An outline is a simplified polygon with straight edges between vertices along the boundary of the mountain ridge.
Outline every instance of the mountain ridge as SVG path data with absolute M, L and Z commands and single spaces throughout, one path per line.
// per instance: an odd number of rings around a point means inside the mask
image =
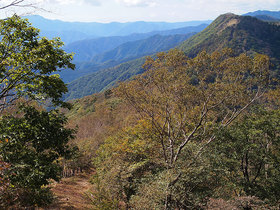
M 87 38 L 107 36 L 123 36 L 128 35 L 134 33 L 146 33 L 154 31 L 160 31 L 173 29 L 180 28 L 188 26 L 196 26 L 204 23 L 209 24 L 212 20 L 198 21 L 174 22 L 175 23 L 165 22 L 149 22 L 141 21 L 121 23 L 121 22 L 102 23 L 94 22 L 66 22 L 58 20 L 53 20 L 47 19 L 37 15 L 33 16 L 25 16 L 32 24 L 34 26 L 41 29 L 42 36 L 46 36 L 49 38 L 53 38 L 53 32 L 59 32 L 58 35 L 64 35 L 60 38 L 65 42 L 70 38 L 66 36 L 67 32 L 71 31 L 73 33 L 79 34 L 79 33 L 87 35 Z M 77 37 L 75 41 L 80 40 L 86 38 L 81 35 L 81 38 Z M 68 44 L 71 43 L 67 41 Z M 74 41 L 73 39 L 70 41 Z M 71 36 L 71 34 L 68 35 Z
M 280 26 L 266 22 L 250 16 L 239 16 L 231 13 L 228 13 L 220 16 L 214 21 L 204 30 L 191 37 L 178 46 L 177 47 L 185 52 L 190 57 L 196 56 L 200 51 L 205 50 L 209 53 L 229 47 L 233 49 L 237 55 L 246 51 L 249 54 L 261 53 L 271 57 L 272 62 L 274 62 L 275 66 L 279 66 L 280 50 Z M 86 78 L 81 78 L 69 84 L 69 95 L 74 96 L 77 98 L 84 96 L 85 93 L 89 95 L 93 93 L 101 91 L 111 87 L 119 81 L 123 81 L 130 78 L 134 75 L 142 73 L 143 69 L 141 67 L 145 60 L 145 58 L 140 58 L 140 59 L 119 65 L 118 66 L 100 71 L 94 74 L 87 75 Z M 85 86 L 84 90 L 83 88 L 78 85 L 82 81 Z M 78 94 L 81 88 L 82 88 L 83 94 Z M 66 99 L 73 99 L 70 97 L 66 97 Z M 104 83 L 104 79 L 109 82 Z
M 162 35 L 162 36 L 182 34 L 187 34 L 191 32 L 199 32 L 206 28 L 209 24 L 203 24 L 196 26 L 189 26 L 181 28 L 161 31 L 154 31 L 146 33 L 134 33 L 130 35 L 124 36 L 103 37 L 97 38 L 80 40 L 69 44 L 64 47 L 65 50 L 70 53 L 75 51 L 76 55 L 74 57 L 75 61 L 87 61 L 92 59 L 96 55 L 113 49 L 127 42 L 135 41 L 143 39 L 156 35 Z
M 87 40 L 78 41 L 65 46 L 64 49 L 67 53 L 75 52 L 74 58 L 74 62 L 76 65 L 76 71 L 61 72 L 60 75 L 65 82 L 70 82 L 80 77 L 97 71 L 103 69 L 115 66 L 121 63 L 160 51 L 164 51 L 176 46 L 180 42 L 207 27 L 206 23 L 198 26 L 194 26 L 164 31 L 156 31 L 148 33 L 136 34 L 125 36 L 105 37 Z M 99 57 L 101 61 L 97 58 L 97 62 L 91 61 L 95 56 Z M 156 38 L 150 38 L 156 35 L 161 35 Z M 148 49 L 140 49 L 141 44 L 142 48 L 146 48 Z M 144 47 L 145 43 L 147 47 Z
M 211 24 L 204 30 L 187 40 L 179 46 L 179 49 L 183 50 L 188 56 L 193 57 L 201 50 L 205 50 L 211 52 L 227 47 L 232 48 L 238 54 L 243 52 L 256 53 L 261 53 L 266 54 L 271 57 L 276 58 L 280 56 L 280 54 L 277 46 L 280 46 L 280 27 L 274 24 L 271 24 L 260 20 L 254 17 L 246 16 L 240 16 L 229 13 L 220 16 Z
M 136 59 L 140 57 L 149 55 L 153 54 L 157 52 L 164 51 L 168 50 L 176 46 L 194 34 L 195 33 L 187 33 L 189 34 L 175 35 L 163 36 L 159 35 L 155 35 L 151 37 L 144 39 L 128 42 L 126 42 L 113 49 L 101 54 L 99 54 L 93 58 L 90 62 L 86 62 L 78 63 L 76 71 L 66 72 L 61 72 L 60 75 L 64 81 L 69 82 L 78 78 L 79 77 L 84 76 L 88 74 L 93 73 L 101 69 L 109 68 L 120 64 L 124 62 L 128 62 L 130 60 Z
M 259 11 L 249 12 L 242 15 L 245 16 L 253 16 L 253 17 L 255 16 L 264 15 L 272 17 L 278 19 L 280 19 L 280 11 L 275 11 L 261 10 L 257 10 Z
M 156 53 L 156 52 L 165 51 L 170 49 L 191 36 L 195 34 L 193 33 L 187 33 L 189 34 L 181 35 L 180 34 L 174 35 L 165 36 L 159 35 L 154 35 L 145 39 L 138 40 L 131 42 L 127 42 L 117 47 L 112 50 L 98 55 L 94 57 L 91 61 L 93 61 L 96 63 L 101 63 L 112 60 L 117 61 L 124 61 L 128 59 L 132 60 L 133 58 L 137 59 L 136 58 Z

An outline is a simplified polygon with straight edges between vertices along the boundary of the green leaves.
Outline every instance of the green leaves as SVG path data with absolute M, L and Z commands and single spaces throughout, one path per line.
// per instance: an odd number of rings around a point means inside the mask
M 251 114 L 251 116 L 247 117 L 236 123 L 230 128 L 225 129 L 219 132 L 216 143 L 212 145 L 211 149 L 220 153 L 220 166 L 229 172 L 228 179 L 231 181 L 227 184 L 233 183 L 236 184 L 237 188 L 241 188 L 244 194 L 249 195 L 256 196 L 262 199 L 268 199 L 272 202 L 277 202 L 280 198 L 278 194 L 280 183 L 279 184 L 280 172 L 279 168 L 280 158 L 279 150 L 280 146 L 280 140 L 279 136 L 280 132 L 280 114 L 279 110 L 271 111 L 260 109 L 256 109 Z
M 72 152 L 68 145 L 69 140 L 73 138 L 74 130 L 66 128 L 64 128 L 67 119 L 56 111 L 45 112 L 47 111 L 39 111 L 32 107 L 22 107 L 19 114 L 23 117 L 19 117 L 5 116 L 0 122 L 0 159 L 11 165 L 5 176 L 12 182 L 10 183 L 19 188 L 34 192 L 40 190 L 43 185 L 47 185 L 50 179 L 58 180 L 60 176 L 60 166 L 55 161 L 60 157 L 64 157 L 68 158 Z
M 76 67 L 71 62 L 72 58 L 72 54 L 65 53 L 61 48 L 63 44 L 59 38 L 51 40 L 39 37 L 39 30 L 32 27 L 30 23 L 26 20 L 23 20 L 15 15 L 12 17 L 4 20 L 0 20 L 0 27 L 1 29 L 0 36 L 0 109 L 2 110 L 11 105 L 16 100 L 21 97 L 27 97 L 33 100 L 45 100 L 50 99 L 55 106 L 64 104 L 61 98 L 62 94 L 67 92 L 67 87 L 58 76 L 53 76 L 54 72 L 62 70 L 64 68 L 69 68 L 73 69 Z
M 68 68 L 74 69 L 75 66 L 71 63 L 72 58 L 72 54 L 67 54 L 60 48 L 64 45 L 59 38 L 51 40 L 39 37 L 39 30 L 35 28 L 26 20 L 15 15 L 12 17 L 4 20 L 0 20 L 0 110 L 1 114 L 0 123 L 0 160 L 5 163 L 9 164 L 9 168 L 3 172 L 3 177 L 11 183 L 19 192 L 14 196 L 26 205 L 34 205 L 40 203 L 43 199 L 42 195 L 48 195 L 48 190 L 42 187 L 48 184 L 50 179 L 58 180 L 60 175 L 60 166 L 55 162 L 60 157 L 68 158 L 72 153 L 72 149 L 69 148 L 68 143 L 70 139 L 74 138 L 74 130 L 65 128 L 64 127 L 67 121 L 65 117 L 56 111 L 40 111 L 22 102 L 46 102 L 53 106 L 65 106 L 69 105 L 61 100 L 62 95 L 68 91 L 66 85 L 55 72 Z M 14 108 L 13 105 L 19 102 L 26 105 L 21 105 L 17 112 L 6 108 Z M 4 116 L 3 113 L 9 113 L 11 116 Z

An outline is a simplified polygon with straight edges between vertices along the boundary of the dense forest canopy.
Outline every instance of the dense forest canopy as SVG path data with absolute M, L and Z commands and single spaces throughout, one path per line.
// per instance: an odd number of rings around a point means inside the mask
M 215 151 L 212 147 L 218 148 L 221 132 L 226 130 L 252 112 L 251 106 L 263 106 L 270 93 L 269 60 L 267 56 L 257 55 L 253 58 L 245 55 L 233 56 L 231 50 L 226 49 L 221 52 L 216 52 L 209 54 L 202 52 L 193 59 L 187 58 L 184 53 L 176 50 L 158 54 L 156 59 L 148 58 L 144 66 L 146 72 L 129 82 L 121 83 L 114 92 L 138 113 L 135 119 L 137 124 L 131 127 L 127 127 L 116 135 L 109 137 L 97 152 L 96 163 L 97 169 L 96 182 L 100 190 L 99 195 L 106 198 L 97 202 L 101 209 L 105 205 L 109 205 L 115 209 L 120 201 L 125 201 L 128 208 L 182 209 L 201 208 L 206 203 L 208 198 L 215 194 L 222 197 L 219 191 L 227 177 L 226 170 L 231 166 L 223 163 L 223 149 Z M 256 195 L 258 187 L 271 187 L 259 181 L 263 173 L 268 173 L 263 161 L 253 181 L 241 182 L 233 189 L 226 190 L 239 190 L 240 195 Z M 268 189 L 267 193 L 259 194 L 260 198 L 273 200 Z M 272 165 L 267 164 L 275 170 L 269 177 L 276 176 L 279 170 Z M 255 173 L 247 167 L 244 173 Z M 279 120 L 276 116 L 274 126 L 278 126 Z M 257 153 L 248 142 L 249 149 Z M 269 115 L 271 111 L 267 110 L 262 113 Z M 269 136 L 277 136 L 277 134 L 269 132 Z M 231 161 L 238 161 L 234 156 Z M 236 179 L 231 184 L 237 184 Z M 241 174 L 239 179 L 243 178 Z

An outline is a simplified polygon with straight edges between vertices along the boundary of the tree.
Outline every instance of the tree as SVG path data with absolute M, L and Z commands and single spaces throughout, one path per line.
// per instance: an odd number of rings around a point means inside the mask
M 9 163 L 10 167 L 8 171 L 6 171 L 4 177 L 8 178 L 12 185 L 23 192 L 18 201 L 16 201 L 27 205 L 41 204 L 43 198 L 39 199 L 42 192 L 42 186 L 47 185 L 50 179 L 58 180 L 60 176 L 60 167 L 56 160 L 61 157 L 69 157 L 71 153 L 71 149 L 67 145 L 68 141 L 73 138 L 74 130 L 70 129 L 64 128 L 65 123 L 67 122 L 65 117 L 56 111 L 39 111 L 32 107 L 21 107 L 22 111 L 23 117 L 19 117 L 5 116 L 0 122 L 0 157 L 4 162 Z
M 280 184 L 280 168 L 279 170 L 280 156 L 279 150 L 280 144 L 280 110 L 266 110 L 262 108 L 255 108 L 250 115 L 243 118 L 230 127 L 222 130 L 217 134 L 217 141 L 210 147 L 213 152 L 217 151 L 219 154 L 219 159 L 220 167 L 224 169 L 227 173 L 227 182 L 224 186 L 235 185 L 234 189 L 237 195 L 239 196 L 243 195 L 256 196 L 264 200 L 266 199 L 273 203 L 279 202 L 280 198 L 279 194 Z
M 63 93 L 67 91 L 66 84 L 54 73 L 65 68 L 69 68 L 74 69 L 75 66 L 71 63 L 72 55 L 64 52 L 61 48 L 63 44 L 58 38 L 51 40 L 39 37 L 39 30 L 35 28 L 26 20 L 15 15 L 12 17 L 4 20 L 0 20 L 0 130 L 0 206 L 5 208 L 10 205 L 17 204 L 31 206 L 36 204 L 41 205 L 51 200 L 47 185 L 50 179 L 59 180 L 60 167 L 56 162 L 61 157 L 69 157 L 72 150 L 68 146 L 69 140 L 73 138 L 74 130 L 65 128 L 66 118 L 55 110 L 47 111 L 38 110 L 38 103 L 50 103 L 53 109 L 57 106 L 70 107 L 61 98 Z M 13 1 L 12 4 L 19 4 L 24 1 Z
M 138 111 L 142 119 L 148 120 L 152 125 L 153 131 L 157 136 L 157 140 L 160 144 L 162 157 L 165 163 L 166 170 L 169 171 L 169 179 L 166 183 L 165 209 L 170 209 L 172 204 L 177 202 L 173 197 L 176 185 L 184 175 L 185 169 L 192 167 L 201 156 L 209 144 L 216 139 L 215 131 L 228 126 L 251 105 L 257 102 L 267 91 L 270 83 L 269 76 L 269 59 L 267 56 L 258 54 L 253 58 L 243 54 L 235 57 L 230 49 L 226 49 L 220 52 L 216 52 L 209 54 L 202 52 L 193 59 L 189 59 L 181 52 L 177 50 L 173 50 L 167 53 L 161 53 L 157 55 L 157 59 L 148 58 L 144 66 L 146 72 L 129 82 L 121 83 L 117 89 L 116 93 Z M 191 155 L 185 155 L 189 152 L 187 148 L 195 143 L 196 150 L 191 150 Z M 180 165 L 180 161 L 184 161 L 184 171 Z M 183 208 L 185 205 L 183 200 L 180 204 L 176 203 Z
M 74 69 L 75 65 L 71 63 L 72 55 L 64 52 L 61 48 L 63 44 L 59 39 L 49 40 L 46 38 L 39 38 L 39 30 L 31 26 L 29 22 L 15 15 L 14 16 L 5 20 L 0 20 L 0 74 L 0 112 L 14 103 L 17 99 L 22 98 L 40 101 L 49 99 L 55 105 L 66 105 L 61 99 L 63 93 L 66 93 L 67 87 L 59 77 L 59 76 L 53 73 L 64 68 L 69 68 Z
M 153 133 L 151 132 L 149 122 L 141 121 L 135 126 L 129 127 L 106 139 L 103 145 L 100 146 L 96 153 L 96 157 L 94 160 L 94 164 L 96 168 L 96 175 L 94 181 L 97 191 L 94 196 L 94 203 L 98 209 L 102 209 L 106 204 L 114 205 L 113 209 L 118 209 L 119 203 L 124 202 L 129 209 L 129 202 L 131 198 L 137 191 L 142 178 L 150 174 L 150 171 L 159 170 L 159 163 L 153 159 L 156 159 L 158 146 L 156 141 L 153 141 Z

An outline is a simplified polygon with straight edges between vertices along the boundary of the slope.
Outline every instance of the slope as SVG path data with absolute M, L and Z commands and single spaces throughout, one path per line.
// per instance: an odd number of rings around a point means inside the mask
M 104 69 L 112 67 L 124 62 L 138 58 L 146 55 L 150 55 L 160 51 L 165 51 L 176 46 L 194 34 L 195 33 L 190 33 L 183 35 L 174 35 L 164 36 L 156 35 L 145 39 L 133 41 L 131 42 L 127 42 L 119 46 L 114 49 L 98 55 L 94 57 L 91 61 L 85 62 L 76 62 L 76 67 L 77 67 L 75 71 L 61 72 L 60 75 L 65 82 L 70 82 L 80 77 L 97 71 L 101 69 Z M 114 38 L 112 41 L 105 39 L 108 41 L 107 44 L 110 42 L 114 42 Z M 125 41 L 120 37 L 118 41 Z
M 193 36 L 177 47 L 182 50 L 190 57 L 194 57 L 199 52 L 203 50 L 210 52 L 228 47 L 232 48 L 238 54 L 243 52 L 254 53 L 261 53 L 269 55 L 274 63 L 278 64 L 280 56 L 280 26 L 259 20 L 255 18 L 247 16 L 239 16 L 232 14 L 226 14 L 220 16 L 211 24 L 201 32 Z M 141 58 L 141 59 L 120 65 L 116 67 L 100 71 L 96 73 L 88 75 L 69 84 L 69 92 L 66 98 L 68 99 L 81 97 L 85 95 L 101 91 L 112 86 L 118 81 L 122 81 L 142 72 L 141 66 L 144 62 L 145 58 Z
M 63 48 L 68 52 L 75 52 L 74 60 L 77 62 L 82 62 L 90 60 L 98 54 L 111 50 L 124 43 L 144 39 L 156 35 L 160 35 L 164 36 L 180 34 L 187 34 L 193 32 L 199 32 L 206 28 L 209 24 L 203 24 L 196 26 L 190 26 L 176 29 L 160 31 L 154 31 L 147 33 L 136 33 L 125 36 L 117 36 L 103 37 L 90 39 L 86 39 L 74 42 L 67 45 Z
M 226 14 L 220 16 L 211 24 L 204 30 L 187 40 L 178 47 L 191 57 L 194 57 L 199 51 L 205 50 L 208 52 L 212 52 L 227 47 L 231 48 L 238 54 L 243 52 L 256 53 L 254 52 L 261 53 L 268 55 L 274 59 L 279 58 L 280 54 L 280 27 L 274 24 L 269 23 L 265 22 L 253 17 L 247 16 L 239 16 L 232 14 Z
M 132 42 L 128 42 L 121 45 L 110 51 L 98 55 L 94 57 L 93 56 L 92 62 L 97 63 L 101 63 L 112 60 L 117 61 L 121 61 L 131 60 L 134 58 L 142 57 L 143 56 L 153 54 L 160 51 L 165 51 L 174 47 L 180 43 L 184 41 L 191 36 L 195 34 L 191 33 L 187 33 L 189 34 L 179 35 L 171 35 L 167 36 L 155 35 L 146 39 L 136 41 Z
M 124 81 L 138 74 L 144 73 L 142 67 L 145 61 L 145 57 L 143 57 L 138 59 L 127 62 L 111 68 L 101 70 L 85 76 L 75 80 L 68 85 L 68 92 L 64 96 L 64 100 L 68 101 L 68 100 L 80 98 L 84 96 L 90 95 L 94 93 L 100 92 L 113 86 L 120 81 Z

